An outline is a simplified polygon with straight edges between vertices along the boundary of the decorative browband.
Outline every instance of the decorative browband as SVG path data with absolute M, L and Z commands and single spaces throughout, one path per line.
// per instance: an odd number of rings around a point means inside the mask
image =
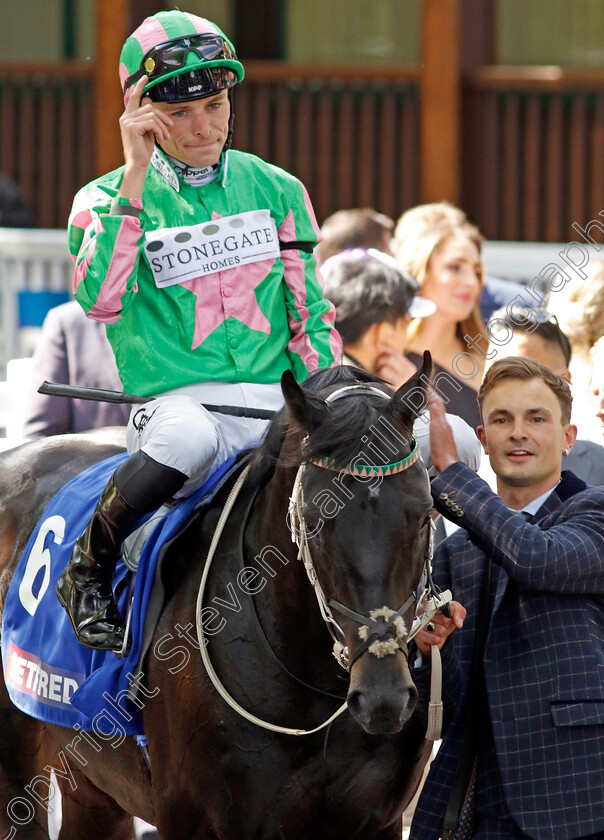
M 412 466 L 421 456 L 420 448 L 415 438 L 411 438 L 412 449 L 409 455 L 397 462 L 383 465 L 367 465 L 359 464 L 342 467 L 336 466 L 333 460 L 328 457 L 316 458 L 318 459 L 309 458 L 308 462 L 325 469 L 343 473 L 362 477 L 381 476 L 389 476 L 400 472 Z

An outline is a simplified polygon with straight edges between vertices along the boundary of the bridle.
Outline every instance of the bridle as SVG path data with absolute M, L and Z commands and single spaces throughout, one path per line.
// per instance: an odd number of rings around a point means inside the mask
M 289 504 L 289 513 L 292 524 L 292 539 L 298 546 L 298 557 L 303 560 L 307 574 L 314 589 L 322 616 L 334 641 L 334 654 L 340 665 L 349 671 L 355 660 L 367 650 L 380 658 L 399 649 L 407 656 L 407 645 L 420 629 L 426 625 L 438 610 L 447 612 L 451 594 L 448 590 L 441 593 L 432 580 L 431 571 L 432 543 L 432 528 L 429 534 L 424 558 L 425 566 L 425 584 L 422 595 L 413 592 L 397 612 L 385 607 L 371 611 L 367 617 L 353 611 L 331 598 L 328 604 L 318 579 L 308 543 L 308 533 L 302 510 L 303 501 L 302 480 L 307 463 L 326 469 L 335 469 L 328 459 L 308 459 L 299 466 Z M 348 708 L 345 701 L 325 722 L 310 730 L 285 727 L 262 720 L 245 709 L 233 698 L 222 683 L 211 662 L 201 618 L 205 590 L 213 558 L 228 517 L 250 469 L 249 464 L 239 476 L 229 495 L 216 527 L 207 556 L 198 592 L 196 608 L 196 628 L 201 658 L 213 686 L 229 706 L 243 718 L 265 729 L 282 734 L 298 736 L 313 734 L 328 726 Z M 439 686 L 434 690 L 435 682 L 440 682 L 440 656 L 435 644 L 432 648 L 432 684 L 426 738 L 432 740 L 439 739 L 442 719 L 442 703 L 439 697 Z M 358 465 L 350 468 L 351 475 L 356 470 L 365 470 L 358 475 L 390 475 L 408 468 L 421 457 L 417 442 L 412 438 L 412 452 L 396 464 L 378 466 L 370 465 Z M 359 630 L 362 642 L 351 657 L 344 644 L 345 634 L 333 616 L 332 607 L 362 624 Z M 336 390 L 325 399 L 329 402 L 359 391 L 376 393 L 386 400 L 390 399 L 383 391 L 368 385 L 351 385 Z M 417 617 L 408 632 L 402 616 L 415 604 L 423 603 L 422 617 Z M 438 680 L 434 681 L 435 671 L 439 673 Z
M 398 462 L 383 465 L 359 464 L 338 467 L 329 457 L 309 458 L 299 466 L 289 504 L 289 518 L 292 541 L 298 546 L 298 559 L 303 562 L 307 575 L 315 593 L 321 614 L 334 641 L 333 654 L 340 665 L 347 671 L 366 651 L 380 658 L 401 651 L 408 657 L 408 643 L 425 626 L 440 608 L 446 612 L 451 596 L 449 592 L 442 593 L 434 583 L 431 572 L 433 545 L 433 528 L 430 526 L 424 553 L 424 587 L 412 593 L 397 610 L 384 606 L 371 610 L 367 616 L 353 610 L 332 598 L 328 600 L 320 583 L 309 544 L 309 533 L 303 513 L 304 499 L 302 482 L 308 463 L 321 468 L 366 478 L 373 476 L 390 476 L 408 469 L 421 459 L 421 453 L 416 439 L 411 437 L 411 452 Z M 361 642 L 351 653 L 345 643 L 345 633 L 334 617 L 332 609 L 359 624 L 358 634 Z M 361 392 L 375 394 L 388 401 L 390 397 L 380 389 L 369 385 L 359 384 L 343 387 L 333 392 L 324 400 L 328 403 Z M 423 610 L 421 616 L 417 616 L 409 628 L 403 617 L 413 605 L 417 608 L 421 602 Z

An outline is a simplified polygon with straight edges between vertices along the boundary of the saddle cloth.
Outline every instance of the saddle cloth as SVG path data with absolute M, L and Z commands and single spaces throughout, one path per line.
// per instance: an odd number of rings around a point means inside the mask
M 121 461 L 127 457 L 124 452 L 96 464 L 74 478 L 53 497 L 32 533 L 8 590 L 2 621 L 2 657 L 5 681 L 10 698 L 19 709 L 38 719 L 63 726 L 74 727 L 107 735 L 117 732 L 127 735 L 143 735 L 139 704 L 130 699 L 135 692 L 129 689 L 150 628 L 145 628 L 145 618 L 162 548 L 180 532 L 194 511 L 208 504 L 223 485 L 244 461 L 233 458 L 217 469 L 203 486 L 190 497 L 175 503 L 161 519 L 151 514 L 141 519 L 141 524 L 148 520 L 149 535 L 141 551 L 132 592 L 131 647 L 126 657 L 87 648 L 77 641 L 66 613 L 55 596 L 54 587 L 69 558 L 75 541 L 85 528 L 102 490 Z M 128 570 L 121 559 L 117 565 L 113 585 L 119 591 L 118 604 L 124 617 L 129 599 Z

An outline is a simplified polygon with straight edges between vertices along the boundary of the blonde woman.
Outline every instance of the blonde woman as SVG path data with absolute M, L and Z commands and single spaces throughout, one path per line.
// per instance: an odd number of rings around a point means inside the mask
M 598 412 L 601 408 L 593 393 L 602 381 L 602 361 L 599 352 L 592 352 L 594 347 L 604 336 L 604 260 L 593 260 L 585 267 L 586 279 L 578 278 L 566 284 L 562 290 L 550 292 L 547 309 L 556 315 L 562 329 L 571 343 L 572 355 L 570 364 L 573 386 L 573 423 L 578 426 L 580 436 L 602 444 L 602 429 Z
M 602 424 L 600 430 L 604 436 L 604 337 L 600 337 L 595 343 L 590 350 L 590 358 L 592 365 L 592 378 L 591 382 L 593 394 L 596 398 L 595 413 L 597 418 Z
M 486 331 L 479 311 L 479 301 L 483 283 L 483 267 L 481 257 L 482 236 L 477 228 L 466 221 L 463 211 L 443 203 L 414 208 L 400 219 L 395 232 L 396 258 L 420 283 L 422 296 L 434 302 L 437 308 L 433 315 L 411 324 L 409 329 L 408 358 L 417 364 L 424 350 L 430 350 L 435 364 L 435 383 L 450 413 L 458 414 L 476 429 L 480 422 L 477 400 L 477 393 L 483 378 L 487 348 Z

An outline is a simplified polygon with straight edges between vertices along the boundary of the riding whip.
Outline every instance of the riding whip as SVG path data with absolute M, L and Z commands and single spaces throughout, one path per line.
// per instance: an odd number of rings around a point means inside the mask
M 38 393 L 45 395 L 104 402 L 119 404 L 141 404 L 151 401 L 155 397 L 145 397 L 112 390 L 75 386 L 44 381 L 38 389 Z M 208 411 L 232 416 L 256 419 L 271 420 L 277 412 L 271 410 L 225 405 L 216 405 L 202 403 L 203 407 Z

